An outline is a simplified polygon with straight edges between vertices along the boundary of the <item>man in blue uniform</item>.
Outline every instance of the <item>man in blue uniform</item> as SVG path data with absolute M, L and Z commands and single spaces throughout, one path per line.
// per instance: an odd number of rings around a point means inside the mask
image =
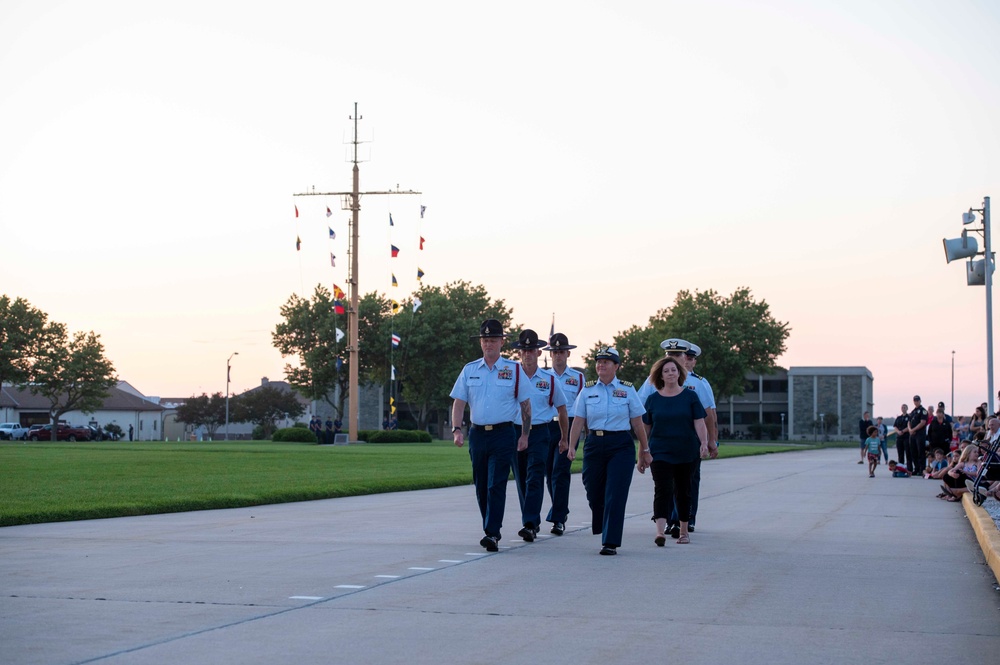
M 912 476 L 912 462 L 907 454 L 908 441 L 909 435 L 908 423 L 909 419 L 908 413 L 908 407 L 905 403 L 901 405 L 901 414 L 895 418 L 893 427 L 896 434 L 897 462 L 901 465 L 906 465 Z
M 907 464 L 908 471 L 912 461 L 914 475 L 922 475 L 926 464 L 926 432 L 928 416 L 927 411 L 921 404 L 920 395 L 913 396 L 914 409 L 910 412 L 908 430 L 909 434 Z
M 551 507 L 546 520 L 552 524 L 551 533 L 558 536 L 563 535 L 569 511 L 569 494 L 571 483 L 571 470 L 572 462 L 568 457 L 566 452 L 560 452 L 561 444 L 557 435 L 561 428 L 561 423 L 554 421 L 549 425 L 552 431 L 549 450 L 546 458 L 545 469 L 548 493 L 551 501 Z M 572 424 L 574 414 L 572 408 L 577 396 L 584 386 L 585 378 L 582 373 L 567 366 L 570 350 L 577 346 L 569 344 L 567 336 L 562 333 L 555 333 L 551 337 L 545 350 L 549 351 L 553 366 L 552 372 L 567 398 L 567 434 Z M 578 439 L 570 442 L 575 452 L 579 443 Z
M 546 457 L 551 446 L 558 448 L 565 443 L 568 433 L 568 422 L 565 396 L 559 383 L 551 372 L 538 366 L 538 357 L 546 343 L 539 340 L 536 332 L 527 328 L 520 333 L 518 341 L 512 346 L 519 351 L 523 373 L 522 380 L 526 383 L 531 402 L 531 423 L 527 450 L 517 452 L 514 472 L 522 514 L 523 528 L 517 533 L 527 542 L 534 541 L 539 529 L 541 507 L 545 490 L 545 471 Z M 519 414 L 514 423 L 521 427 L 521 418 Z M 552 428 L 553 421 L 558 425 Z
M 695 390 L 706 412 L 706 426 L 708 434 L 709 458 L 714 459 L 718 457 L 718 428 L 716 406 L 714 393 L 708 380 L 694 372 L 697 361 L 701 354 L 701 348 L 692 342 L 687 342 L 688 348 L 684 355 L 685 368 L 689 374 L 684 385 Z M 691 481 L 691 512 L 689 517 L 688 530 L 693 533 L 695 526 L 700 488 L 700 477 L 701 457 L 696 461 Z M 678 525 L 678 536 L 679 528 L 675 504 L 673 522 Z
M 588 382 L 578 396 L 574 405 L 575 416 L 569 440 L 576 441 L 585 426 L 589 431 L 584 446 L 583 479 L 592 513 L 592 533 L 602 535 L 601 555 L 615 555 L 622 540 L 626 504 L 634 466 L 643 474 L 652 462 L 645 430 L 641 418 L 645 412 L 631 383 L 619 380 L 615 375 L 621 359 L 616 349 L 605 347 L 598 350 L 595 357 L 598 380 Z M 631 432 L 634 428 L 641 443 L 637 462 L 635 445 Z M 566 443 L 569 460 L 575 459 L 575 451 Z
M 481 323 L 479 338 L 484 357 L 466 365 L 460 373 L 450 394 L 454 401 L 451 413 L 454 444 L 460 448 L 464 443 L 462 424 L 466 405 L 470 408 L 469 452 L 472 464 L 473 479 L 485 535 L 479 543 L 488 551 L 497 552 L 505 506 L 507 481 L 516 450 L 527 450 L 531 418 L 531 408 L 529 386 L 518 363 L 499 356 L 505 337 L 500 321 L 489 319 Z M 524 424 L 518 437 L 513 422 L 519 413 Z

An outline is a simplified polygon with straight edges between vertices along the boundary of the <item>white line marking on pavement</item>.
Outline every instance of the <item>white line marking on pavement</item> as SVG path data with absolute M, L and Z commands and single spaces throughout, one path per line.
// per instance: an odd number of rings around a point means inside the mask
M 349 589 L 360 589 L 365 588 L 365 585 L 338 585 L 334 588 Z
M 395 579 L 397 579 L 401 576 L 395 575 L 375 575 L 376 578 Z
M 307 596 L 293 596 L 289 599 L 304 600 L 323 600 L 325 597 Z
M 477 552 L 473 553 L 465 553 L 465 556 L 484 556 L 488 553 L 482 552 Z
M 444 563 L 462 563 L 465 561 L 461 560 L 439 560 L 439 562 Z
M 435 568 L 427 567 L 410 567 L 409 570 L 422 571 L 430 571 L 435 570 Z

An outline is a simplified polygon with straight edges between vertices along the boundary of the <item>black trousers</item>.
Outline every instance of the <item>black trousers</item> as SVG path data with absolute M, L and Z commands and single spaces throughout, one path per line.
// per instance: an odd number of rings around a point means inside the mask
M 901 435 L 897 434 L 896 442 L 897 456 L 897 462 L 902 465 L 906 465 L 908 457 L 907 455 L 907 451 L 909 436 L 907 435 Z
M 653 461 L 650 468 L 654 483 L 653 520 L 662 518 L 669 521 L 676 501 L 676 511 L 679 516 L 685 516 L 679 521 L 686 521 L 691 512 L 691 481 L 696 462 L 692 462 L 677 464 L 659 461 Z
M 926 462 L 926 432 L 919 428 L 916 432 L 910 434 L 908 447 L 907 466 L 908 470 L 915 474 L 923 474 Z

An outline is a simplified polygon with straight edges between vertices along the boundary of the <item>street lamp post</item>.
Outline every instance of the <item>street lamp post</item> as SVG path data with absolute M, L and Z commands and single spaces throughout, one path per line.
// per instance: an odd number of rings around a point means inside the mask
M 226 392 L 225 415 L 225 440 L 229 441 L 229 396 L 230 374 L 230 362 L 235 355 L 238 355 L 238 352 L 234 352 L 227 360 L 227 371 Z
M 976 212 L 982 216 L 983 227 L 972 231 L 981 235 L 984 241 L 984 251 L 980 254 L 975 238 L 968 238 L 968 230 L 963 230 L 960 239 L 943 239 L 947 262 L 961 258 L 967 258 L 967 286 L 985 285 L 986 305 L 987 383 L 988 396 L 987 404 L 994 404 L 993 343 L 992 302 L 992 281 L 994 269 L 994 259 L 991 242 L 990 215 L 990 197 L 984 197 L 983 207 L 979 209 L 971 209 L 962 215 L 963 225 L 968 225 L 977 221 Z M 981 255 L 984 257 L 979 260 L 973 260 L 972 257 Z M 952 397 L 952 407 L 954 411 L 954 397 Z

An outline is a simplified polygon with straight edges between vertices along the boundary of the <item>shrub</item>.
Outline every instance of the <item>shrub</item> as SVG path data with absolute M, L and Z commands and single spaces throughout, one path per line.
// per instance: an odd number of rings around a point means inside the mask
M 272 441 L 277 442 L 292 442 L 317 443 L 317 438 L 313 432 L 306 427 L 292 427 L 277 430 L 272 437 Z
M 428 432 L 420 430 L 381 430 L 377 431 L 370 431 L 366 440 L 369 443 L 408 443 L 413 442 L 430 443 L 433 439 Z

